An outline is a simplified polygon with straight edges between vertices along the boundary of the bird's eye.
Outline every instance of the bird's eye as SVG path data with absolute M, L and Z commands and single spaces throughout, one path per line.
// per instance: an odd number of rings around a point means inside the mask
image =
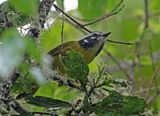
M 97 34 L 95 33 L 93 33 L 92 37 L 97 37 Z
M 97 40 L 95 39 L 99 36 L 98 35 L 97 33 L 93 33 L 90 38 L 93 40 Z

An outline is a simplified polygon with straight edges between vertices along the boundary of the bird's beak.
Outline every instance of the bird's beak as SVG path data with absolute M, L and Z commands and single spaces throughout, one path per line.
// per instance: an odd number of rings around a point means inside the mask
M 111 32 L 107 32 L 102 35 L 105 37 L 105 38 L 111 34 Z

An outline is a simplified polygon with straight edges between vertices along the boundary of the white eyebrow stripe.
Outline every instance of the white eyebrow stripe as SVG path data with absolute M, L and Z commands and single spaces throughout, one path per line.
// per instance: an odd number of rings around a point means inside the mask
M 96 39 L 96 37 L 91 37 L 92 40 Z
M 88 43 L 89 41 L 85 39 L 84 38 L 84 42 Z

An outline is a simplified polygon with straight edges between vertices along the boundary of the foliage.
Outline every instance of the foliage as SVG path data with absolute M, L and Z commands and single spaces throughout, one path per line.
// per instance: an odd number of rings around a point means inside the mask
M 87 82 L 87 76 L 89 72 L 89 70 L 88 66 L 85 62 L 81 55 L 74 50 L 70 50 L 65 53 L 61 55 L 61 61 L 63 65 L 65 71 L 68 76 L 69 77 L 74 79 L 79 80 L 83 87 L 84 86 L 85 86 Z
M 139 112 L 143 112 L 145 107 L 146 107 L 146 103 L 144 99 L 133 96 L 124 96 L 119 93 L 118 93 L 115 91 L 111 91 L 108 97 L 104 98 L 101 102 L 97 103 L 92 106 L 92 111 L 99 115 L 100 116 L 105 115 L 109 116 L 110 115 L 116 115 L 118 114 L 123 116 L 124 115 L 137 115 L 141 113 Z
M 27 102 L 30 104 L 31 104 L 43 107 L 50 109 L 48 108 L 56 108 L 54 109 L 62 107 L 66 107 L 70 108 L 71 106 L 72 105 L 68 103 L 60 100 L 55 100 L 51 98 L 40 96 L 34 96 L 36 97 L 31 97 L 27 98 Z
M 146 0 L 125 0 L 120 2 L 120 0 L 78 0 L 78 8 L 67 11 L 65 11 L 65 1 L 70 2 L 69 0 L 27 0 L 8 0 L 0 4 L 0 105 L 0 113 L 9 115 L 26 114 L 33 115 L 38 114 L 43 115 L 50 115 L 54 114 L 61 115 L 96 115 L 100 116 L 133 115 L 158 115 L 160 110 L 160 101 L 159 96 L 160 90 L 159 86 L 160 80 L 159 81 L 160 50 L 160 43 L 159 0 L 150 1 Z M 94 31 L 107 32 L 105 31 L 112 32 L 111 36 L 107 39 L 126 42 L 133 42 L 132 46 L 114 44 L 107 41 L 99 55 L 95 58 L 91 64 L 87 65 L 84 60 L 81 54 L 71 49 L 63 54 L 59 55 L 62 64 L 66 74 L 64 75 L 50 67 L 51 62 L 46 55 L 50 50 L 61 44 L 62 40 L 65 42 L 81 39 L 86 35 L 85 28 Z M 55 9 L 50 10 L 54 3 L 56 2 L 61 9 L 70 16 L 77 20 L 80 25 L 77 25 L 72 19 L 68 19 L 65 15 Z M 89 23 L 97 19 L 101 20 L 88 25 Z M 117 6 L 117 10 L 113 9 Z

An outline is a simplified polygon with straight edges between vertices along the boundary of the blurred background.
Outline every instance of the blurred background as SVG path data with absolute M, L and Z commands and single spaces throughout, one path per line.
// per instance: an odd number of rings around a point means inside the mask
M 101 65 L 105 66 L 106 72 L 111 74 L 113 78 L 123 79 L 127 79 L 131 84 L 132 88 L 129 94 L 137 95 L 146 99 L 149 104 L 149 108 L 156 114 L 160 113 L 160 10 L 159 3 L 160 5 L 160 0 L 124 0 L 118 9 L 119 9 L 124 5 L 123 9 L 115 15 L 109 17 L 105 19 L 88 26 L 86 27 L 93 31 L 107 32 L 111 32 L 109 39 L 111 40 L 134 43 L 134 45 L 125 45 L 106 42 L 103 50 L 95 59 L 90 65 L 90 73 L 94 73 L 97 69 L 97 65 Z M 30 42 L 22 41 L 17 41 L 17 37 L 25 36 L 28 31 L 28 28 L 33 27 L 33 25 L 36 25 L 35 20 L 29 19 L 24 17 L 18 20 L 13 17 L 11 21 L 18 30 L 19 31 L 8 31 L 4 33 L 1 30 L 2 35 L 1 38 L 15 38 L 8 42 L 8 39 L 0 40 L 0 48 L 5 50 L 0 50 L 0 76 L 7 76 L 13 69 L 22 65 L 22 58 L 24 51 L 28 51 L 29 54 L 38 60 L 39 60 L 42 55 L 46 53 L 50 50 L 62 43 L 61 36 L 63 19 L 64 21 L 64 32 L 63 34 L 64 42 L 74 40 L 78 40 L 82 38 L 87 34 L 81 29 L 76 27 L 72 22 L 62 18 L 64 16 L 60 13 L 59 13 L 52 7 L 50 12 L 44 25 L 45 29 L 40 29 L 40 35 L 38 41 L 36 45 L 31 45 Z M 111 12 L 120 1 L 121 0 L 98 0 L 94 1 L 88 0 L 65 0 L 62 3 L 61 0 L 56 0 L 56 4 L 57 4 L 62 8 L 64 5 L 64 11 L 72 17 L 82 24 L 88 23 Z M 21 6 L 16 8 L 18 9 L 27 15 L 30 14 L 33 16 L 37 13 L 36 5 L 38 5 L 30 0 L 28 0 L 25 5 L 20 2 L 15 2 Z M 9 16 L 16 17 L 16 13 L 10 12 Z M 1 5 L 1 10 L 5 11 L 3 10 L 7 7 Z M 40 50 L 36 51 L 37 45 Z M 5 45 L 9 49 L 5 49 Z M 13 6 L 14 2 L 11 2 Z M 17 56 L 14 59 L 13 56 Z M 0 3 L 4 2 L 1 0 Z M 6 43 L 2 45 L 2 43 Z M 7 0 L 12 1 L 14 0 Z

